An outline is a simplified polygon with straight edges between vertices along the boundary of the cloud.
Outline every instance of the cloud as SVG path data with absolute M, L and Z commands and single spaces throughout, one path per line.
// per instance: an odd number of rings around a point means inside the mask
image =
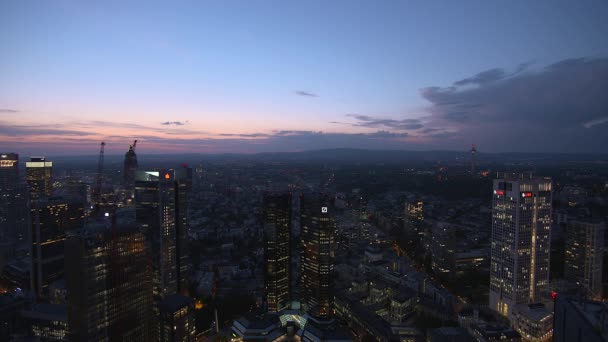
M 578 58 L 563 60 L 534 71 L 526 70 L 527 65 L 520 65 L 515 73 L 509 74 L 498 67 L 455 82 L 447 87 L 423 87 L 419 94 L 431 104 L 426 110 L 428 114 L 424 128 L 443 128 L 452 133 L 436 143 L 446 146 L 467 145 L 473 141 L 489 150 L 503 151 L 592 152 L 605 152 L 604 147 L 608 145 L 608 137 L 602 124 L 608 122 L 608 98 L 605 94 L 608 87 L 608 58 Z
M 319 97 L 319 95 L 311 92 L 300 90 L 296 91 L 295 90 L 295 94 L 300 96 L 311 97 Z
M 222 133 L 224 134 L 220 134 L 220 136 L 231 137 L 251 138 L 269 137 L 269 134 L 263 133 L 254 133 L 248 134 Z
M 181 126 L 182 126 L 189 122 L 188 121 L 184 122 L 178 121 L 165 121 L 167 122 L 162 122 L 161 125 L 170 126 L 170 125 Z
M 355 118 L 358 122 L 352 124 L 350 125 L 358 127 L 377 128 L 388 128 L 398 130 L 414 130 L 419 129 L 423 127 L 422 121 L 419 119 L 410 119 L 412 118 L 398 120 L 392 119 L 385 119 L 377 118 L 365 115 L 353 114 L 348 114 L 347 116 Z
M 587 129 L 597 125 L 600 125 L 608 122 L 608 117 L 603 117 L 601 118 L 584 123 L 583 122 L 583 127 L 587 128 Z
M 35 136 L 62 135 L 73 135 L 82 136 L 95 135 L 95 133 L 77 130 L 67 129 L 65 125 L 59 124 L 35 125 L 14 125 L 4 122 L 0 122 L 0 135 L 19 137 L 24 137 L 32 135 Z
M 495 68 L 493 69 L 487 70 L 479 73 L 475 76 L 454 82 L 454 86 L 475 85 L 480 85 L 480 86 L 506 78 L 506 72 L 501 68 Z
M 16 113 L 20 112 L 19 110 L 11 109 L 0 109 L 0 113 Z

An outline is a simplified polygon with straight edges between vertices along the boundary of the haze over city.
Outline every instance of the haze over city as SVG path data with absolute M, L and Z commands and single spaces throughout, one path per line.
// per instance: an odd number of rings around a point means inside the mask
M 0 40 L 3 46 L 0 67 L 0 142 L 5 149 L 52 155 L 94 154 L 100 140 L 106 141 L 108 154 L 119 154 L 130 141 L 139 138 L 141 153 L 246 153 L 344 148 L 428 150 L 467 150 L 473 142 L 484 152 L 604 152 L 608 137 L 605 132 L 608 122 L 608 47 L 606 43 L 608 6 L 605 1 L 425 2 L 386 1 L 380 6 L 372 2 L 320 1 L 277 3 L 270 1 L 242 2 L 182 2 L 175 4 L 156 2 L 57 2 L 9 1 L 0 6 Z

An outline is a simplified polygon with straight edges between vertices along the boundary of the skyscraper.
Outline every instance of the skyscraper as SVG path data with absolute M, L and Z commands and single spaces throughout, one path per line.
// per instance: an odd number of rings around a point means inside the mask
M 192 173 L 190 168 L 185 167 L 180 169 L 173 169 L 154 171 L 137 171 L 135 179 L 135 196 L 137 225 L 141 228 L 146 238 L 150 260 L 153 266 L 155 296 L 159 298 L 171 293 L 183 293 L 188 291 L 187 232 L 188 228 L 187 211 L 187 197 L 191 184 Z
M 148 341 L 157 339 L 153 310 L 153 300 L 150 264 L 145 249 L 145 238 L 135 225 L 133 213 L 125 212 L 110 218 L 102 218 L 88 223 L 86 227 L 69 232 L 66 243 L 66 283 L 69 294 L 68 299 L 69 340 L 82 341 Z
M 278 312 L 288 307 L 290 299 L 291 259 L 290 261 L 291 215 L 292 205 L 291 194 L 287 193 L 266 193 L 264 196 L 264 227 L 265 249 L 265 276 L 266 298 L 267 305 L 270 312 Z
M 596 300 L 601 300 L 602 296 L 602 279 L 605 225 L 604 221 L 587 219 L 576 219 L 568 222 L 566 228 L 566 244 L 564 277 L 580 286 L 589 299 Z
M 51 196 L 52 192 L 52 161 L 48 161 L 45 157 L 31 157 L 30 161 L 26 162 L 26 178 L 30 191 L 30 198 L 34 199 L 43 196 Z
M 23 239 L 25 234 L 25 229 L 27 215 L 26 198 L 19 181 L 19 156 L 15 153 L 8 153 L 4 154 L 0 154 L 0 241 L 7 242 L 11 242 L 17 239 Z
M 136 139 L 133 144 L 129 146 L 129 150 L 125 154 L 124 160 L 123 177 L 124 186 L 128 189 L 132 189 L 134 185 L 135 179 L 135 174 L 138 168 L 137 156 L 135 152 L 137 141 Z
M 301 199 L 301 237 L 302 245 L 301 278 L 302 299 L 303 305 L 307 312 L 313 316 L 324 319 L 331 317 L 333 310 L 333 281 L 334 253 L 334 235 L 336 227 L 333 217 L 333 197 L 328 194 L 314 193 L 316 194 L 304 194 Z
M 31 211 L 31 229 L 31 238 L 32 242 L 31 249 L 31 273 L 30 278 L 32 290 L 39 299 L 47 296 L 48 285 L 64 275 L 64 247 L 66 232 L 81 227 L 84 217 L 84 208 L 81 203 L 68 200 L 61 197 L 41 197 L 36 199 Z
M 4 153 L 0 155 L 0 191 L 2 191 L 1 195 L 8 191 L 16 189 L 19 179 L 19 155 L 15 153 Z
M 172 294 L 163 299 L 160 305 L 160 342 L 191 342 L 195 341 L 196 335 L 194 309 L 194 301 L 192 298 L 178 294 Z
M 552 183 L 550 178 L 535 178 L 528 174 L 499 174 L 498 178 L 493 181 L 491 258 L 489 307 L 509 318 L 515 305 L 532 303 L 541 301 L 549 280 L 550 235 L 552 203 Z

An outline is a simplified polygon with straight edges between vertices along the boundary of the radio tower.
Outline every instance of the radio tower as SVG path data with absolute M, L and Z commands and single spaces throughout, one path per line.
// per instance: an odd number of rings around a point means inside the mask
M 471 175 L 474 176 L 475 176 L 475 156 L 477 151 L 476 148 L 475 144 L 472 144 L 471 151 Z

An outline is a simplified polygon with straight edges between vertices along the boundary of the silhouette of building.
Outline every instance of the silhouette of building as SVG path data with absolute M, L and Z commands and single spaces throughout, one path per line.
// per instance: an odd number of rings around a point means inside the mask
M 48 294 L 48 287 L 50 283 L 62 277 L 64 273 L 64 246 L 66 234 L 70 230 L 81 227 L 84 217 L 84 208 L 81 203 L 60 197 L 38 197 L 35 201 L 31 210 L 31 271 L 30 275 L 31 287 L 37 298 L 46 298 Z
M 499 178 L 494 180 L 493 185 L 490 284 L 489 305 L 492 309 L 505 316 L 510 318 L 515 305 L 534 303 L 543 300 L 542 295 L 546 292 L 549 281 L 549 264 L 551 235 L 552 183 L 550 178 L 535 178 L 528 174 L 499 174 Z
M 26 179 L 29 187 L 31 199 L 35 199 L 41 196 L 51 196 L 53 188 L 52 181 L 52 168 L 53 166 L 52 161 L 48 161 L 45 157 L 31 157 L 30 161 L 26 162 Z
M 601 300 L 602 296 L 602 281 L 605 225 L 601 220 L 582 219 L 569 220 L 566 226 L 566 243 L 564 277 L 568 280 L 577 284 L 590 299 L 597 300 Z
M 291 230 L 291 215 L 292 205 L 291 194 L 287 193 L 266 193 L 264 196 L 264 227 L 265 249 L 265 279 L 266 301 L 268 311 L 273 312 L 277 312 L 289 307 L 291 296 L 290 290 L 291 268 L 290 248 Z
M 304 308 L 310 315 L 324 319 L 331 317 L 333 310 L 333 286 L 334 248 L 334 236 L 336 227 L 333 215 L 333 198 L 330 194 L 316 193 L 312 194 L 303 194 L 301 201 L 301 240 L 302 244 L 301 259 L 301 280 L 302 302 Z
M 125 153 L 123 171 L 123 180 L 125 188 L 132 189 L 134 185 L 136 172 L 138 169 L 138 165 L 137 156 L 135 151 L 137 140 L 135 140 L 133 145 L 129 145 L 129 150 Z
M 133 212 L 124 211 L 110 217 L 100 218 L 87 224 L 84 228 L 69 232 L 66 244 L 66 282 L 68 293 L 68 306 L 69 340 L 80 341 L 149 341 L 158 339 L 157 330 L 158 324 L 153 313 L 153 301 L 151 271 L 146 249 L 145 236 L 136 228 Z

